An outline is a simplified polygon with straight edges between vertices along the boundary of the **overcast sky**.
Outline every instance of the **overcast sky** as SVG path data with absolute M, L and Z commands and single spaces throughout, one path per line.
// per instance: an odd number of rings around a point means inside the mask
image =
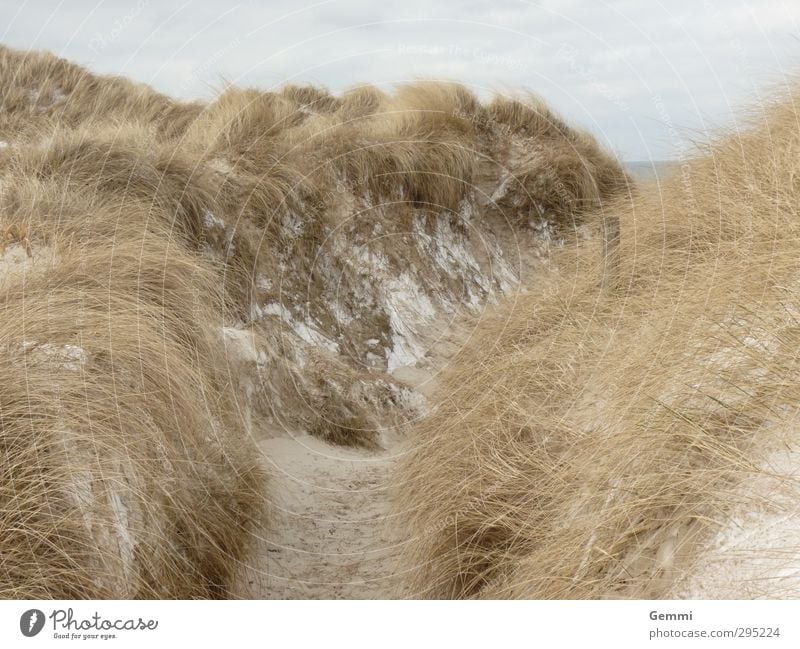
M 270 89 L 287 81 L 320 83 L 336 91 L 365 81 L 385 87 L 419 77 L 460 80 L 482 95 L 524 88 L 535 91 L 573 122 L 589 129 L 626 160 L 678 158 L 688 142 L 735 123 L 734 109 L 753 105 L 800 70 L 800 0 L 465 0 L 290 0 L 250 1 L 228 4 L 196 0 L 0 1 L 2 19 L 0 42 L 23 49 L 46 49 L 101 72 L 124 74 L 180 98 L 210 98 L 224 81 Z

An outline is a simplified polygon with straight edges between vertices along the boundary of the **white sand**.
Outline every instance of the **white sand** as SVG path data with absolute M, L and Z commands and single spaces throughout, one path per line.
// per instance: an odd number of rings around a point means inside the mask
M 281 599 L 372 599 L 401 597 L 395 574 L 396 548 L 391 539 L 392 522 L 387 520 L 388 502 L 387 481 L 393 461 L 390 451 L 376 452 L 336 447 L 308 435 L 292 435 L 285 433 L 261 443 L 265 464 L 271 476 L 269 492 L 281 500 L 270 502 L 270 521 L 263 535 L 261 556 L 256 570 L 249 576 L 250 596 Z
M 263 465 L 269 475 L 268 519 L 262 531 L 255 564 L 234 594 L 248 598 L 301 599 L 385 599 L 406 597 L 398 562 L 402 532 L 389 515 L 390 479 L 406 432 L 402 430 L 386 431 L 380 437 L 385 450 L 375 451 L 334 446 L 315 437 L 272 428 L 262 422 L 260 433 L 266 437 L 260 444 Z M 397 368 L 396 377 L 414 389 L 421 400 L 428 396 L 435 383 L 434 364 L 440 368 L 458 347 L 447 336 L 429 346 L 432 360 L 427 369 L 416 367 Z
M 794 443 L 772 451 L 758 472 L 744 480 L 732 497 L 733 506 L 730 512 L 724 515 L 717 533 L 702 549 L 692 567 L 691 572 L 674 590 L 675 598 L 711 599 L 800 598 L 800 445 Z

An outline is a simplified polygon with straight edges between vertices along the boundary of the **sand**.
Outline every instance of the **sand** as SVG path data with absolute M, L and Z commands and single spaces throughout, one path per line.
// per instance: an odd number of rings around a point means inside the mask
M 263 465 L 270 477 L 267 521 L 259 533 L 259 549 L 254 564 L 235 593 L 238 597 L 273 599 L 392 599 L 414 597 L 406 588 L 399 562 L 403 534 L 390 515 L 390 480 L 396 461 L 405 448 L 406 429 L 386 431 L 381 437 L 382 449 L 372 450 L 336 446 L 302 432 L 281 430 L 262 422 L 255 433 L 266 436 L 260 443 Z M 423 367 L 400 367 L 394 374 L 424 399 L 435 386 L 436 368 L 444 365 L 457 348 L 452 336 L 458 336 L 451 326 L 451 336 L 444 336 L 429 345 L 430 353 Z
M 286 433 L 262 442 L 264 462 L 272 477 L 271 492 L 281 499 L 270 503 L 271 523 L 263 534 L 263 549 L 255 574 L 251 579 L 255 597 L 286 599 L 374 599 L 403 597 L 396 576 L 397 545 L 391 537 L 396 534 L 387 518 L 389 507 L 388 480 L 393 461 L 392 450 L 377 452 L 337 447 L 305 434 L 292 435 Z

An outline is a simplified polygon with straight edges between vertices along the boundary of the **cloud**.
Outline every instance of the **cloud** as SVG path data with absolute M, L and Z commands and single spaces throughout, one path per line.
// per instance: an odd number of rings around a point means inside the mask
M 0 37 L 4 43 L 24 49 L 47 49 L 104 73 L 124 74 L 181 98 L 209 97 L 223 80 L 268 88 L 286 81 L 320 83 L 337 90 L 365 81 L 385 85 L 421 77 L 459 79 L 484 95 L 495 89 L 530 88 L 575 122 L 589 129 L 628 159 L 676 157 L 685 149 L 689 140 L 733 121 L 736 108 L 757 102 L 764 91 L 783 82 L 796 64 L 800 6 L 779 0 L 678 0 L 667 2 L 564 0 L 521 1 L 391 0 L 380 3 L 358 0 L 254 1 L 228 5 L 192 0 L 75 1 L 54 6 L 41 0 L 30 0 L 5 8 L 6 26 Z

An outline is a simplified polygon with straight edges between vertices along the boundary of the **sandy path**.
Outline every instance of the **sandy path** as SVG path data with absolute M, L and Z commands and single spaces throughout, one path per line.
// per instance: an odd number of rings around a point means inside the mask
M 261 422 L 255 426 L 263 436 L 260 444 L 262 462 L 269 476 L 268 497 L 268 521 L 260 533 L 260 546 L 255 565 L 249 569 L 244 581 L 235 591 L 238 597 L 284 599 L 385 599 L 407 597 L 397 560 L 403 536 L 390 516 L 390 480 L 407 431 L 384 432 L 381 441 L 384 450 L 375 451 L 336 446 L 306 434 L 281 430 Z M 433 327 L 439 336 L 429 344 L 430 354 L 424 363 L 428 368 L 402 367 L 393 375 L 424 397 L 429 397 L 435 383 L 435 367 L 440 367 L 454 354 L 463 333 L 450 321 L 446 326 Z
M 305 434 L 293 436 L 284 432 L 261 443 L 265 465 L 271 476 L 270 493 L 275 495 L 270 504 L 270 525 L 263 532 L 263 550 L 257 571 L 250 579 L 254 597 L 285 599 L 338 599 L 342 598 L 373 599 L 402 597 L 396 574 L 394 560 L 398 549 L 391 539 L 391 521 L 387 520 L 389 472 L 394 461 L 391 451 L 375 452 L 337 447 Z
M 399 560 L 404 535 L 390 516 L 390 486 L 392 473 L 409 430 L 384 431 L 381 442 L 385 450 L 373 451 L 335 446 L 302 432 L 284 431 L 260 419 L 252 425 L 261 440 L 262 461 L 269 478 L 267 490 L 268 520 L 260 532 L 260 547 L 253 566 L 248 566 L 232 595 L 247 598 L 296 599 L 387 599 L 414 597 L 405 588 Z M 392 376 L 425 398 L 429 398 L 435 389 L 437 376 L 471 337 L 478 313 L 466 310 L 429 322 L 410 314 L 409 330 L 414 332 L 414 342 L 424 351 L 415 364 L 394 369 Z M 548 258 L 534 244 L 517 251 L 523 276 L 540 270 Z M 252 342 L 241 354 L 243 358 L 252 360 L 258 357 Z

